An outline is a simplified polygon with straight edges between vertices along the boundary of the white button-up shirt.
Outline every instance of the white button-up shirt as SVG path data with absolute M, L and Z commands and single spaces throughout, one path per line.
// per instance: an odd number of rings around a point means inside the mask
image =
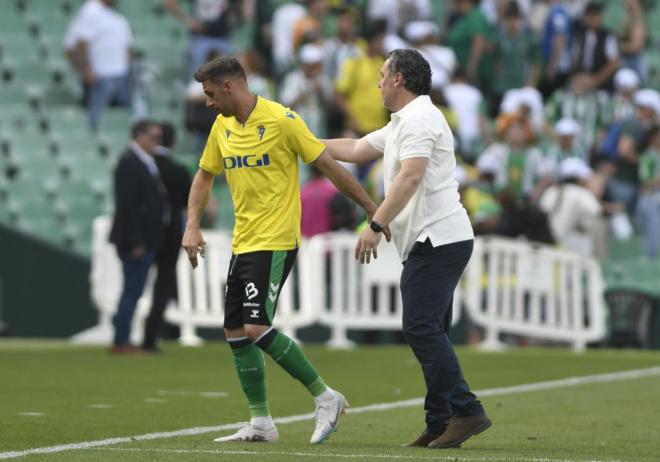
M 473 239 L 474 235 L 467 213 L 460 202 L 455 174 L 456 166 L 452 133 L 442 113 L 433 104 L 428 95 L 420 95 L 399 111 L 391 115 L 391 121 L 383 128 L 367 135 L 367 141 L 377 150 L 384 153 L 383 167 L 385 191 L 386 196 L 390 186 L 401 169 L 401 162 L 406 159 L 418 157 L 427 157 L 429 162 L 420 186 L 403 209 L 390 224 L 393 239 L 402 261 L 406 260 L 411 249 L 416 241 L 422 242 L 429 238 L 433 246 L 438 246 Z

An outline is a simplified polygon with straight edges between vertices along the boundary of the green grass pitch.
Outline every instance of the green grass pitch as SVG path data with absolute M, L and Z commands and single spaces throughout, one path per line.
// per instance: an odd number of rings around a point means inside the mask
M 72 346 L 59 342 L 0 341 L 0 460 L 20 454 L 11 461 L 231 461 L 242 462 L 354 460 L 363 461 L 409 460 L 574 462 L 597 461 L 660 461 L 660 375 L 566 386 L 527 392 L 489 393 L 482 399 L 494 424 L 491 429 L 465 443 L 461 449 L 443 450 L 401 448 L 424 428 L 422 405 L 356 413 L 343 416 L 339 430 L 323 445 L 313 446 L 308 443 L 313 427 L 312 419 L 279 424 L 280 441 L 274 444 L 214 443 L 213 438 L 230 432 L 198 430 L 196 434 L 129 440 L 139 435 L 237 423 L 248 419 L 247 407 L 234 372 L 227 345 L 213 342 L 199 348 L 185 348 L 169 344 L 161 356 L 110 356 L 105 348 Z M 578 354 L 562 349 L 522 349 L 492 354 L 459 347 L 458 351 L 467 379 L 475 391 L 575 377 L 660 366 L 660 352 L 601 350 Z M 391 403 L 422 397 L 424 390 L 421 373 L 410 351 L 404 346 L 362 347 L 352 351 L 332 351 L 316 345 L 304 348 L 328 384 L 344 393 L 354 409 L 377 403 Z M 271 407 L 274 417 L 296 416 L 313 412 L 313 403 L 306 390 L 267 359 L 267 372 Z M 120 443 L 41 454 L 21 455 L 21 451 L 116 438 L 129 437 Z

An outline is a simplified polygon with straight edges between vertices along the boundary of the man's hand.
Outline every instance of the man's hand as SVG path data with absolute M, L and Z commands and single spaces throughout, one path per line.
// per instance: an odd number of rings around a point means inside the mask
M 202 257 L 205 258 L 205 243 L 199 227 L 187 227 L 182 240 L 182 245 L 185 249 L 193 269 L 194 269 L 198 266 L 197 253 L 199 252 Z
M 358 240 L 355 250 L 355 258 L 360 261 L 360 263 L 370 263 L 371 254 L 373 254 L 375 260 L 377 257 L 377 247 L 382 237 L 381 233 L 374 232 L 371 228 L 366 228 L 361 234 Z

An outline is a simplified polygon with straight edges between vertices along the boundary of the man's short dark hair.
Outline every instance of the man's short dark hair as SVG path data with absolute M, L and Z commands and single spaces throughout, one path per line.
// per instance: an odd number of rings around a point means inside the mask
M 166 148 L 171 149 L 176 142 L 176 130 L 175 126 L 171 123 L 167 121 L 164 122 L 160 122 L 159 126 L 160 125 L 162 132 L 161 140 L 160 145 Z
M 246 74 L 242 66 L 236 58 L 229 56 L 220 56 L 202 65 L 197 71 L 194 76 L 195 80 L 199 82 L 203 82 L 208 80 L 219 84 L 223 79 L 232 77 L 239 78 L 246 80 Z
M 431 76 L 432 72 L 429 64 L 418 51 L 410 49 L 397 49 L 390 52 L 387 58 L 390 60 L 388 67 L 391 76 L 400 72 L 405 80 L 404 87 L 409 91 L 418 95 L 425 95 L 429 94 L 431 87 Z
M 158 123 L 150 119 L 141 119 L 134 123 L 131 129 L 131 135 L 133 140 L 140 136 L 147 134 L 152 127 L 160 125 Z
M 603 4 L 597 1 L 591 1 L 587 3 L 587 4 L 584 11 L 584 15 L 599 14 L 603 13 Z

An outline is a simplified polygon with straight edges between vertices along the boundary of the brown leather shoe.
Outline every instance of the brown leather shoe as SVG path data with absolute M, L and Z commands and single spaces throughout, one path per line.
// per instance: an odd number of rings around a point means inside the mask
M 453 416 L 449 419 L 447 429 L 440 436 L 429 443 L 427 447 L 439 449 L 444 448 L 453 448 L 457 447 L 467 439 L 484 431 L 492 425 L 492 423 L 485 413 L 480 415 L 462 417 L 458 416 Z
M 431 433 L 425 429 L 414 441 L 409 443 L 403 444 L 404 447 L 427 447 L 430 442 L 438 438 L 442 434 L 436 433 Z

